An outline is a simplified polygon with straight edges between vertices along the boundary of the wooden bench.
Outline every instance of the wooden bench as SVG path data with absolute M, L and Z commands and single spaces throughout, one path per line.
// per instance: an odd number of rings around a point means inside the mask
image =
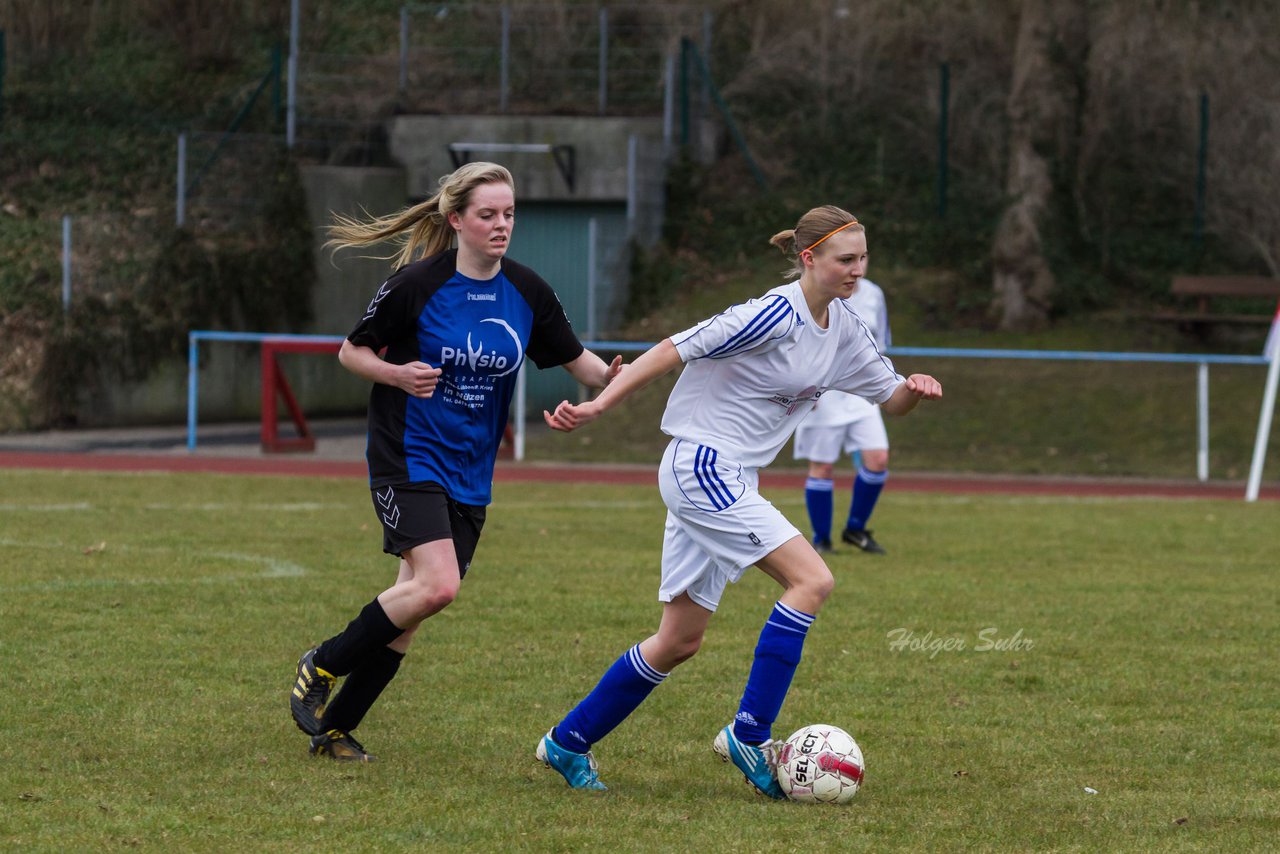
M 1153 318 L 1163 321 L 1171 321 L 1192 329 L 1202 329 L 1212 324 L 1268 324 L 1274 316 L 1276 300 L 1280 300 L 1280 279 L 1260 276 L 1174 276 L 1170 292 L 1176 296 L 1195 299 L 1195 311 L 1169 311 L 1156 313 Z M 1261 301 L 1257 313 L 1217 313 L 1210 311 L 1211 302 L 1218 298 L 1252 298 Z M 1270 304 L 1263 304 L 1264 298 Z

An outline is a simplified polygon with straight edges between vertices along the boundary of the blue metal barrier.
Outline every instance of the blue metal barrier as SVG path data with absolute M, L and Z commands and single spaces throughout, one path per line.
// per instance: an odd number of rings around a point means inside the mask
M 1265 356 L 1136 352 L 1041 350 L 1017 350 L 911 347 L 891 347 L 885 352 L 893 357 L 1035 360 L 1040 361 L 1073 361 L 1193 364 L 1197 365 L 1197 476 L 1200 481 L 1208 481 L 1208 368 L 1209 364 L 1266 366 L 1270 362 Z M 198 342 L 203 341 L 260 342 L 267 339 L 336 343 L 340 343 L 344 336 L 270 334 L 264 333 L 193 331 L 189 335 L 188 398 L 188 451 L 195 451 L 198 390 Z M 526 417 L 525 375 L 522 367 L 519 376 L 513 415 L 515 438 L 515 459 L 523 460 Z M 606 341 L 584 341 L 585 346 L 601 355 L 647 351 L 656 342 Z

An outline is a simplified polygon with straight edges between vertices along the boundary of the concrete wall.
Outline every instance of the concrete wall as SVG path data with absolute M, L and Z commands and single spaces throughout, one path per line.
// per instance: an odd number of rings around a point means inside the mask
M 406 168 L 408 193 L 415 197 L 428 197 L 436 192 L 439 178 L 454 170 L 449 145 L 465 143 L 571 145 L 575 153 L 575 190 L 570 190 L 550 154 L 517 152 L 475 152 L 468 159 L 497 161 L 512 171 L 517 187 L 517 201 L 623 201 L 628 195 L 628 143 L 631 136 L 638 136 L 650 147 L 663 145 L 664 127 L 662 118 L 615 117 L 406 115 L 390 118 L 386 124 L 391 155 Z M 697 125 L 695 155 L 705 160 L 714 156 L 720 130 L 709 121 Z
M 361 257 L 361 251 L 348 250 L 335 254 L 321 248 L 334 211 L 360 217 L 400 210 L 410 199 L 434 194 L 439 178 L 455 169 L 448 144 L 466 142 L 573 145 L 575 153 L 575 188 L 570 190 L 550 154 L 512 153 L 475 153 L 471 160 L 492 159 L 509 167 L 515 176 L 518 202 L 625 203 L 628 195 L 628 149 L 630 137 L 639 136 L 648 152 L 662 149 L 664 132 L 661 118 L 481 116 L 397 116 L 386 121 L 390 148 L 401 168 L 306 166 L 301 170 L 310 217 L 315 229 L 316 282 L 313 292 L 314 321 L 306 332 L 342 336 L 356 324 L 372 294 L 391 271 L 391 261 Z M 112 382 L 105 392 L 79 401 L 80 423 L 89 426 L 183 422 L 186 418 L 187 368 L 184 358 L 157 366 L 151 378 L 141 383 Z M 256 345 L 206 343 L 201 346 L 199 417 L 201 421 L 256 420 L 260 413 L 260 371 Z M 330 357 L 308 355 L 285 356 L 286 374 L 306 413 L 315 415 L 361 413 L 367 403 L 368 385 L 345 371 Z M 711 122 L 702 122 L 696 135 L 695 156 L 708 160 L 715 154 L 719 131 Z M 661 198 L 661 175 L 638 192 Z M 371 251 L 385 254 L 390 250 L 375 246 Z
M 345 336 L 360 318 L 370 298 L 391 271 L 391 262 L 360 257 L 360 252 L 348 250 L 335 254 L 321 248 L 333 212 L 362 216 L 362 208 L 373 214 L 385 214 L 401 208 L 406 204 L 405 175 L 402 169 L 311 166 L 301 169 L 310 218 L 315 228 L 314 254 L 317 277 L 312 293 L 314 319 L 306 333 Z M 186 422 L 188 364 L 181 358 L 157 365 L 151 376 L 144 382 L 108 381 L 103 392 L 83 396 L 78 402 L 78 423 L 87 427 Z M 201 343 L 200 351 L 198 416 L 201 422 L 259 419 L 261 410 L 260 361 L 256 344 Z M 368 384 L 341 368 L 336 359 L 317 355 L 288 355 L 281 358 L 291 386 L 307 415 L 362 413 L 367 403 Z M 271 332 L 279 330 L 261 329 L 240 331 Z

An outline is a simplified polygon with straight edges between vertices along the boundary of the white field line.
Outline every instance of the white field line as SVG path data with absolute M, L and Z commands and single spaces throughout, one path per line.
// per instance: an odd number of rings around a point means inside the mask
M 199 559 L 218 559 L 260 566 L 259 572 L 201 576 L 193 578 L 153 578 L 131 579 L 87 577 L 53 579 L 18 585 L 0 586 L 0 593 L 27 592 L 40 592 L 65 589 L 151 586 L 155 585 L 174 586 L 267 580 L 305 576 L 309 570 L 299 564 L 267 556 L 225 551 L 183 552 L 184 557 Z M 60 543 L 33 542 L 0 538 L 0 548 L 26 548 L 50 551 L 71 551 L 84 552 L 86 547 Z M 168 547 L 138 547 L 108 543 L 103 550 L 128 554 L 174 554 L 180 550 Z
M 278 503 L 206 502 L 200 503 L 153 503 L 144 505 L 143 509 L 162 512 L 181 511 L 215 512 L 237 511 L 315 512 L 323 510 L 348 508 L 348 504 L 311 502 Z M 68 503 L 30 503 L 0 502 L 0 512 L 51 512 L 84 511 L 107 508 L 81 501 Z

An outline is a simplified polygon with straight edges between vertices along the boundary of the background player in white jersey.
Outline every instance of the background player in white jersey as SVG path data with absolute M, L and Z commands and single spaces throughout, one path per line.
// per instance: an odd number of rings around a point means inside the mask
M 842 541 L 869 553 L 883 555 L 884 551 L 866 527 L 888 475 L 889 446 L 887 432 L 879 408 L 860 397 L 837 391 L 826 393 L 796 430 L 793 457 L 810 461 L 805 490 L 806 505 L 813 533 L 812 541 L 816 550 L 826 552 L 832 549 L 831 534 L 834 499 L 834 465 L 843 453 L 859 455 L 848 515 L 841 537 Z M 891 339 L 886 302 L 882 289 L 869 279 L 861 278 L 847 301 L 864 321 L 882 353 L 890 346 Z
M 657 632 L 625 652 L 607 671 L 592 692 L 540 741 L 535 754 L 576 788 L 603 789 L 590 748 L 622 722 L 675 667 L 695 654 L 726 586 L 755 565 L 780 584 L 784 592 L 764 624 L 735 720 L 716 735 L 714 750 L 732 761 L 758 790 L 776 799 L 783 796 L 776 780 L 771 731 L 798 664 L 805 634 L 835 583 L 830 571 L 805 537 L 757 491 L 758 469 L 772 461 L 817 398 L 831 388 L 858 394 L 898 415 L 912 410 L 919 400 L 941 398 L 941 387 L 934 378 L 919 373 L 904 380 L 877 349 L 869 329 L 846 302 L 865 269 L 867 248 L 863 227 L 846 211 L 827 205 L 807 212 L 795 227 L 775 235 L 770 242 L 794 257 L 799 278 L 663 341 L 637 359 L 596 400 L 576 405 L 566 401 L 544 417 L 552 428 L 568 432 L 589 423 L 646 384 L 684 364 L 663 416 L 661 429 L 672 437 L 661 464 L 658 484 L 667 509 L 659 599 L 665 604 Z

